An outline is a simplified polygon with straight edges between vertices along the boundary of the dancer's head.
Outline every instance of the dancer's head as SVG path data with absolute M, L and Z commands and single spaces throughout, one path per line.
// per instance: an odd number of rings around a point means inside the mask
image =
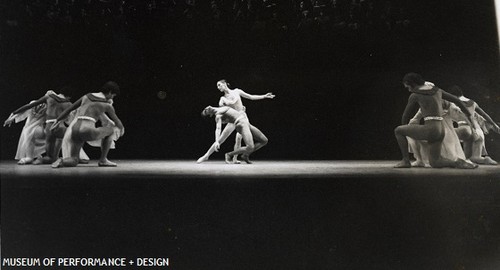
M 213 107 L 209 106 L 207 106 L 201 113 L 202 116 L 205 117 L 210 117 L 214 115 L 216 111 Z
M 461 88 L 457 85 L 453 85 L 448 91 L 449 93 L 458 97 L 463 96 L 463 92 Z
M 219 91 L 224 92 L 224 91 L 229 89 L 230 84 L 224 79 L 222 79 L 217 82 L 217 89 L 218 87 Z
M 402 83 L 403 81 L 404 86 L 410 90 L 416 87 L 421 86 L 425 84 L 425 82 L 421 75 L 416 73 L 410 72 L 412 73 L 407 73 L 404 77 Z
M 120 89 L 117 83 L 112 81 L 108 81 L 100 88 L 101 92 L 105 95 L 107 99 L 111 99 L 116 96 L 120 94 Z

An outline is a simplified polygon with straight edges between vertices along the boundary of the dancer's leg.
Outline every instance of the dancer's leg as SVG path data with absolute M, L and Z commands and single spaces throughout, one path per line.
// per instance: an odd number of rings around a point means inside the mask
M 223 130 L 220 137 L 218 142 L 219 144 L 220 145 L 225 142 L 225 141 L 235 129 L 235 128 L 234 124 L 230 123 L 228 123 Z M 216 150 L 216 143 L 214 142 L 205 154 L 197 160 L 197 163 L 201 163 L 208 160 L 211 154 L 213 154 Z
M 411 164 L 409 159 L 408 142 L 406 136 L 410 137 L 416 140 L 430 140 L 428 139 L 439 141 L 439 137 L 441 137 L 441 141 L 444 134 L 442 131 L 442 125 L 440 129 L 436 124 L 429 124 L 427 125 L 406 125 L 398 126 L 395 130 L 395 136 L 397 140 L 402 156 L 402 161 L 395 165 L 395 168 L 410 168 Z
M 255 149 L 252 133 L 250 128 L 250 124 L 246 123 L 248 124 L 242 124 L 236 127 L 236 129 L 242 136 L 243 141 L 246 145 L 226 154 L 225 157 L 226 163 L 232 163 L 233 155 L 245 154 L 249 155 L 248 154 L 252 153 Z
M 252 125 L 250 125 L 250 131 L 251 131 L 254 143 L 254 147 L 253 151 L 248 153 L 242 154 L 241 158 L 247 163 L 249 164 L 253 163 L 249 160 L 249 155 L 258 150 L 264 146 L 268 143 L 268 139 L 259 129 Z
M 113 167 L 117 166 L 117 164 L 108 160 L 107 157 L 110 148 L 113 140 L 111 136 L 108 136 L 102 139 L 101 148 L 101 155 L 100 159 L 98 163 L 99 166 Z
M 242 138 L 241 134 L 237 133 L 236 132 L 235 140 L 235 144 L 233 148 L 233 150 L 235 150 L 241 147 Z M 238 157 L 236 154 L 233 158 L 233 162 L 238 164 L 241 162 L 237 159 Z
M 84 141 L 78 140 L 70 140 L 70 157 L 61 158 L 57 159 L 53 164 L 52 162 L 52 168 L 69 167 L 76 167 L 79 162 L 79 153 L 84 143 Z

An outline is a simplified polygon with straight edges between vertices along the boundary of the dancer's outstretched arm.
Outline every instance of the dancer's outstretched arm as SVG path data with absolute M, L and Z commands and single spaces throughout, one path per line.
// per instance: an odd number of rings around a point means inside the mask
M 62 119 L 66 119 L 66 118 L 70 113 L 72 111 L 76 109 L 81 105 L 83 97 L 82 97 L 74 103 L 65 110 L 56 118 L 56 122 L 53 123 L 50 129 L 53 130 L 57 127 Z
M 238 91 L 239 95 L 244 98 L 252 100 L 272 99 L 276 96 L 270 92 L 263 95 L 252 95 L 247 93 L 240 89 L 235 90 Z
M 215 118 L 216 123 L 215 138 L 214 147 L 215 145 L 215 149 L 216 153 L 218 151 L 220 147 L 220 143 L 219 143 L 221 136 L 222 124 L 222 120 L 220 115 L 216 115 Z
M 472 125 L 473 121 L 472 116 L 469 111 L 461 100 L 457 97 L 443 90 L 442 93 L 442 98 L 446 100 L 452 102 L 457 105 L 466 116 L 469 123 L 468 123 L 474 130 L 474 126 Z
M 18 114 L 23 112 L 34 107 L 43 103 L 45 103 L 48 98 L 46 95 L 42 97 L 35 101 L 24 105 L 12 112 L 8 118 L 4 123 L 3 126 L 11 125 L 12 122 Z
M 476 108 L 476 111 L 488 121 L 494 128 L 496 132 L 500 134 L 500 128 L 497 123 L 495 123 L 493 119 L 483 110 L 478 105 Z

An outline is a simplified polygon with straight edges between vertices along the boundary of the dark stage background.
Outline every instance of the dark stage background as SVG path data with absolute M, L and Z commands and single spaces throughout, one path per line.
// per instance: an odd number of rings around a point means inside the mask
M 184 1 L 126 1 L 122 4 L 112 1 L 60 1 L 56 4 L 34 1 L 2 1 L 0 83 L 3 95 L 0 113 L 6 120 L 10 112 L 31 100 L 39 98 L 49 89 L 59 90 L 63 85 L 74 88 L 73 100 L 88 92 L 95 91 L 107 80 L 115 80 L 121 87 L 122 95 L 115 99 L 116 112 L 126 126 L 126 134 L 118 143 L 118 149 L 111 152 L 110 158 L 159 159 L 197 159 L 213 141 L 214 121 L 200 118 L 200 112 L 206 105 L 217 105 L 220 95 L 215 82 L 225 77 L 233 86 L 256 95 L 271 91 L 277 95 L 274 100 L 244 101 L 251 121 L 271 139 L 269 145 L 254 155 L 256 159 L 396 159 L 400 156 L 392 131 L 399 123 L 408 95 L 400 82 L 405 73 L 415 71 L 444 89 L 454 84 L 462 86 L 467 96 L 475 100 L 495 119 L 500 119 L 499 52 L 493 1 L 390 1 L 368 1 L 337 1 L 337 7 L 333 8 L 330 1 L 319 1 L 322 5 L 300 7 L 300 1 L 252 1 L 251 9 L 238 6 L 239 1 L 197 1 L 194 5 Z M 22 123 L 1 131 L 1 159 L 13 159 Z M 487 136 L 488 149 L 494 158 L 500 159 L 500 138 L 497 133 Z M 301 18 L 301 10 L 309 10 L 309 18 Z M 95 159 L 98 152 L 88 149 Z M 223 149 L 233 147 L 229 142 Z M 218 153 L 213 158 L 223 158 Z
M 174 269 L 498 269 L 500 234 L 500 191 L 496 167 L 482 168 L 465 175 L 451 170 L 420 169 L 432 176 L 419 174 L 413 169 L 395 174 L 391 166 L 376 168 L 376 176 L 345 173 L 342 177 L 274 175 L 267 177 L 233 177 L 214 170 L 213 177 L 196 177 L 197 166 L 194 162 L 214 141 L 214 122 L 199 116 L 205 105 L 217 105 L 220 95 L 215 82 L 223 78 L 251 94 L 276 93 L 275 100 L 244 101 L 250 120 L 268 136 L 271 142 L 253 156 L 255 160 L 303 160 L 316 159 L 391 160 L 401 158 L 393 132 L 399 122 L 409 94 L 400 82 L 406 72 L 416 72 L 445 89 L 457 83 L 495 119 L 500 120 L 499 48 L 493 0 L 411 0 L 319 1 L 313 5 L 310 1 L 282 0 L 149 1 L 78 0 L 72 1 L 0 0 L 0 116 L 6 119 L 13 110 L 53 89 L 70 86 L 74 89 L 73 100 L 111 80 L 120 84 L 123 94 L 115 99 L 115 107 L 127 130 L 109 159 L 186 159 L 193 160 L 193 177 L 151 177 L 124 173 L 122 160 L 119 168 L 97 168 L 94 160 L 87 166 L 54 170 L 48 167 L 17 166 L 13 160 L 22 123 L 1 129 L 1 191 L 2 253 L 3 257 L 93 257 L 170 257 Z M 490 134 L 486 141 L 490 156 L 500 161 L 500 134 Z M 224 165 L 221 153 L 213 155 L 215 162 L 198 166 Z M 98 158 L 99 149 L 85 148 L 92 158 Z M 220 152 L 232 147 L 231 137 Z M 90 172 L 106 172 L 95 178 Z M 44 174 L 30 173 L 30 167 Z

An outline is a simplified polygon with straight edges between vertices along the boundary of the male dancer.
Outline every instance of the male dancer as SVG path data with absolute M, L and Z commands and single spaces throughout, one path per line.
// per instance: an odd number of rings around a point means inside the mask
M 63 138 L 63 158 L 56 161 L 52 164 L 52 168 L 65 167 L 73 167 L 77 165 L 79 161 L 79 152 L 85 142 L 97 140 L 102 140 L 101 149 L 101 156 L 98 165 L 101 166 L 115 167 L 117 165 L 106 158 L 113 141 L 124 135 L 124 127 L 121 121 L 117 116 L 111 102 L 112 98 L 119 93 L 119 87 L 115 82 L 109 81 L 103 85 L 98 93 L 90 93 L 82 97 L 70 107 L 63 112 L 52 126 L 55 130 L 62 119 L 68 115 L 73 110 L 78 108 L 76 115 Z M 109 116 L 116 126 L 114 127 L 105 126 L 96 128 L 95 124 L 105 113 Z
M 231 152 L 225 153 L 225 159 L 226 163 L 230 164 L 234 163 L 233 158 L 235 156 L 241 154 L 241 158 L 246 162 L 250 164 L 249 155 L 266 145 L 268 141 L 267 137 L 257 128 L 255 126 L 251 125 L 245 112 L 236 110 L 227 106 L 221 107 L 215 107 L 207 106 L 202 112 L 202 116 L 215 116 L 216 124 L 216 129 L 214 147 L 214 152 L 219 150 L 221 138 L 221 127 L 223 123 L 233 124 L 236 131 L 241 135 L 245 145 L 244 147 L 240 147 Z
M 219 101 L 219 106 L 227 106 L 232 108 L 237 111 L 241 111 L 245 112 L 245 107 L 242 103 L 241 97 L 252 100 L 272 99 L 276 96 L 271 93 L 267 93 L 263 95 L 251 95 L 238 88 L 230 89 L 227 81 L 223 79 L 217 82 L 217 88 L 225 95 L 221 97 Z M 220 137 L 220 141 L 216 141 L 219 145 L 223 143 L 230 135 L 235 129 L 235 125 L 228 123 L 225 127 Z M 207 152 L 201 157 L 197 161 L 197 163 L 201 163 L 208 160 L 211 154 L 216 151 L 216 146 L 215 141 Z M 236 134 L 234 149 L 240 148 L 242 136 L 238 133 Z M 237 154 L 233 158 L 233 163 L 240 163 L 237 159 Z
M 42 163 L 46 164 L 54 162 L 58 158 L 60 150 L 60 144 L 56 141 L 63 138 L 66 128 L 64 125 L 53 129 L 51 129 L 51 124 L 55 122 L 57 117 L 66 109 L 70 107 L 73 104 L 69 101 L 69 97 L 61 93 L 57 94 L 50 89 L 45 95 L 34 102 L 24 105 L 13 112 L 5 122 L 4 125 L 11 123 L 17 116 L 25 111 L 41 104 L 46 104 L 46 117 L 44 130 L 45 138 L 46 155 L 44 158 L 33 161 L 33 164 L 40 164 Z M 60 120 L 66 119 L 66 115 L 65 117 Z
M 426 85 L 421 75 L 414 73 L 409 73 L 404 76 L 403 81 L 404 86 L 412 93 L 409 98 L 408 102 L 402 117 L 402 125 L 395 128 L 395 135 L 403 157 L 402 161 L 395 165 L 395 168 L 411 168 L 409 157 L 407 136 L 417 140 L 427 140 L 429 144 L 429 162 L 431 166 L 436 168 L 451 167 L 469 169 L 476 168 L 477 165 L 468 163 L 464 160 L 459 158 L 455 161 L 441 157 L 441 152 L 442 142 L 445 134 L 443 122 L 442 99 L 444 99 L 454 103 L 464 111 L 466 111 L 464 104 L 456 97 L 434 86 Z M 410 115 L 419 105 L 425 122 L 425 125 L 408 125 Z M 467 110 L 467 121 L 472 122 L 471 115 Z

